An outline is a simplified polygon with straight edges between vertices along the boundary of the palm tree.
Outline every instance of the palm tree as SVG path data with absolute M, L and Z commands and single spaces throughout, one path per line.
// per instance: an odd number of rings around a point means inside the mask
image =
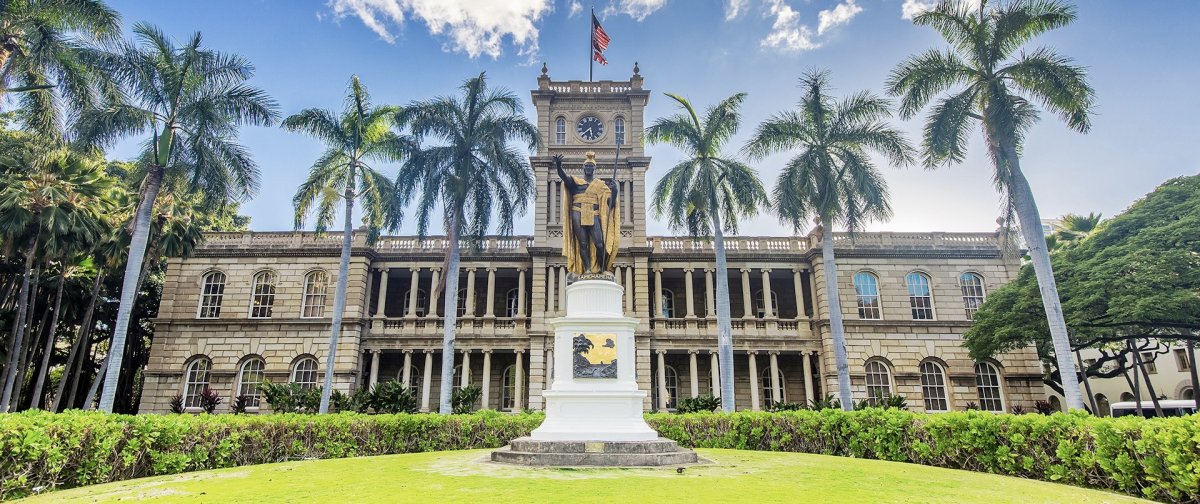
M 60 135 L 62 114 L 60 100 L 65 98 L 74 109 L 79 110 L 91 104 L 94 96 L 89 70 L 81 57 L 81 41 L 107 41 L 120 33 L 120 15 L 99 0 L 13 0 L 0 2 L 0 104 L 7 93 L 20 93 L 21 121 L 29 129 L 55 136 Z
M 725 143 L 736 133 L 740 123 L 739 107 L 746 97 L 746 93 L 738 93 L 707 109 L 702 120 L 689 101 L 679 96 L 667 93 L 685 113 L 656 120 L 645 132 L 648 143 L 668 143 L 684 151 L 686 159 L 674 166 L 656 185 L 653 197 L 653 211 L 660 219 L 665 213 L 673 230 L 684 231 L 694 238 L 713 236 L 716 261 L 716 301 L 722 408 L 726 413 L 734 410 L 733 380 L 734 376 L 727 260 L 723 232 L 738 233 L 738 219 L 751 217 L 768 204 L 765 189 L 753 168 L 733 158 L 725 157 L 722 152 Z
M 1026 134 L 1038 118 L 1037 102 L 1079 132 L 1088 132 L 1095 91 L 1087 83 L 1085 70 L 1070 59 L 1045 46 L 1026 52 L 1022 47 L 1035 36 L 1070 23 L 1076 18 L 1076 8 L 1057 0 L 1013 0 L 988 7 L 986 0 L 980 0 L 977 7 L 963 2 L 945 2 L 913 19 L 915 24 L 934 27 L 951 46 L 943 51 L 933 49 L 906 59 L 892 73 L 887 83 L 889 94 L 901 97 L 900 116 L 910 118 L 942 92 L 949 92 L 932 107 L 926 120 L 922 149 L 925 165 L 934 167 L 963 161 L 971 129 L 980 124 L 994 168 L 994 182 L 1005 203 L 1005 219 L 1010 222 L 1015 214 L 1038 280 L 1059 369 L 1075 369 L 1066 327 L 1037 206 L 1031 188 L 1020 167 L 1019 155 Z M 1069 409 L 1084 409 L 1076 373 L 1062 373 L 1064 392 Z
M 122 99 L 85 111 L 75 125 L 81 142 L 107 145 L 122 137 L 150 132 L 141 157 L 145 168 L 121 294 L 121 300 L 110 349 L 112 353 L 99 408 L 111 413 L 121 370 L 126 337 L 147 245 L 154 203 L 166 177 L 178 178 L 216 203 L 247 197 L 258 188 L 258 169 L 245 148 L 235 142 L 239 125 L 269 126 L 278 118 L 277 104 L 261 90 L 245 83 L 255 73 L 252 65 L 239 56 L 202 49 L 200 33 L 194 33 L 182 47 L 150 24 L 139 23 L 132 28 L 137 41 L 122 41 L 110 52 L 93 51 L 90 59 L 123 93 Z
M 889 101 L 863 91 L 839 101 L 827 94 L 828 76 L 826 72 L 810 71 L 800 79 L 804 95 L 797 109 L 776 114 L 762 124 L 744 150 L 752 157 L 761 158 L 778 151 L 800 150 L 783 169 L 772 191 L 773 207 L 778 217 L 799 232 L 812 217 L 817 216 L 822 235 L 822 263 L 829 307 L 830 328 L 835 354 L 841 408 L 850 411 L 853 405 L 834 247 L 834 225 L 842 224 L 852 236 L 871 220 L 886 220 L 891 214 L 886 183 L 867 154 L 873 153 L 885 156 L 892 164 L 904 166 L 913 162 L 915 151 L 901 133 L 885 122 L 891 114 Z
M 353 213 L 356 199 L 362 198 L 369 242 L 373 242 L 386 220 L 394 191 L 391 181 L 378 172 L 372 163 L 400 160 L 409 149 L 409 141 L 391 131 L 398 108 L 390 106 L 372 106 L 369 94 L 356 75 L 350 81 L 344 109 L 339 117 L 329 110 L 307 109 L 284 120 L 282 126 L 290 131 L 304 133 L 325 142 L 327 149 L 313 164 L 308 178 L 299 188 L 294 198 L 296 228 L 300 229 L 316 205 L 316 231 L 321 234 L 333 225 L 338 203 L 344 200 L 342 247 L 330 333 L 329 349 L 319 409 L 319 413 L 327 414 L 332 390 L 335 358 L 346 300 L 353 230 Z
M 509 140 L 523 141 L 529 151 L 534 151 L 540 143 L 538 130 L 523 114 L 519 99 L 507 89 L 489 90 L 484 73 L 461 84 L 462 97 L 445 97 L 411 103 L 398 114 L 397 121 L 419 139 L 432 138 L 441 144 L 423 149 L 410 158 L 401 168 L 396 181 L 396 202 L 406 204 L 416 198 L 418 234 L 424 238 L 434 212 L 441 211 L 448 249 L 441 281 L 447 286 L 444 304 L 444 329 L 439 412 L 450 415 L 454 362 L 454 341 L 456 326 L 460 247 L 460 238 L 476 240 L 486 235 L 496 217 L 498 234 L 512 234 L 514 216 L 524 215 L 534 186 L 532 170 L 522 152 L 509 146 Z

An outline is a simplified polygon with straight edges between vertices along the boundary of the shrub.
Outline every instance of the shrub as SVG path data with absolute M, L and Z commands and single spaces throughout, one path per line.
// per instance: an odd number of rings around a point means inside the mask
M 264 382 L 259 386 L 264 399 L 271 407 L 274 412 L 281 413 L 315 413 L 319 410 L 321 387 L 306 388 L 296 383 L 278 383 Z
M 185 409 L 183 403 L 183 399 L 182 394 L 177 394 L 172 397 L 169 403 L 169 408 L 172 413 L 181 414 L 183 413 Z
M 398 381 L 392 380 L 384 382 L 377 383 L 370 396 L 370 404 L 376 413 L 388 414 L 401 413 L 416 413 L 418 409 L 418 402 L 409 389 L 405 387 Z
M 454 414 L 467 414 L 472 412 L 476 403 L 481 398 L 481 388 L 475 385 L 470 385 L 454 391 L 452 397 L 452 406 Z
M 1041 400 L 1035 401 L 1035 410 L 1040 414 L 1045 415 L 1049 415 L 1055 412 L 1051 404 L 1047 401 Z
M 678 402 L 677 413 L 712 412 L 720 408 L 721 404 L 720 399 L 712 395 L 700 395 L 702 396 L 684 398 Z
M 232 414 L 244 414 L 249 406 L 250 396 L 243 394 L 235 397 L 234 402 L 230 404 Z
M 215 413 L 216 409 L 222 401 L 222 399 L 218 393 L 209 387 L 205 387 L 199 395 L 201 409 L 206 413 L 211 414 Z
M 1025 410 L 1024 406 L 1020 405 L 1013 405 L 1010 410 L 1011 414 L 1018 415 L 1025 414 Z
M 824 398 L 816 399 L 811 399 L 809 402 L 808 408 L 812 410 L 839 409 L 841 408 L 840 401 L 832 394 L 828 394 Z
M 805 408 L 803 404 L 796 402 L 780 402 L 772 405 L 769 409 L 771 411 L 795 411 L 800 410 Z

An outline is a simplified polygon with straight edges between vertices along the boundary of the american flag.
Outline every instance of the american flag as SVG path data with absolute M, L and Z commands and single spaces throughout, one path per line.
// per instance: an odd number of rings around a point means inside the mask
M 602 54 L 607 48 L 610 42 L 609 37 L 594 14 L 592 14 L 592 45 L 593 59 L 603 65 L 607 65 L 607 61 Z

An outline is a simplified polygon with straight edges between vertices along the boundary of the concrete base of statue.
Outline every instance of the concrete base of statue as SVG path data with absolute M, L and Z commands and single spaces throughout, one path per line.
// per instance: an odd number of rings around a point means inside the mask
M 551 388 L 544 391 L 546 419 L 529 437 L 516 440 L 509 446 L 492 453 L 493 461 L 532 465 L 568 465 L 639 466 L 693 463 L 697 461 L 695 452 L 681 449 L 672 441 L 661 438 L 644 420 L 642 408 L 646 393 L 638 388 L 636 377 L 635 331 L 638 321 L 622 315 L 623 288 L 614 282 L 601 279 L 582 279 L 566 287 L 567 315 L 548 322 L 554 331 L 554 358 Z

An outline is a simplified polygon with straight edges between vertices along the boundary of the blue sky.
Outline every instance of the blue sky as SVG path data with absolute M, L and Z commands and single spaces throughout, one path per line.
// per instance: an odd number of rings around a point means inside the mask
M 258 67 L 253 82 L 275 96 L 286 116 L 308 107 L 339 109 L 349 75 L 359 74 L 377 102 L 399 104 L 453 92 L 465 78 L 486 70 L 491 85 L 511 89 L 527 103 L 543 60 L 556 80 L 587 79 L 588 9 L 594 7 L 613 41 L 607 53 L 610 65 L 596 68 L 596 79 L 627 79 L 636 60 L 652 95 L 646 121 L 675 112 L 663 92 L 682 93 L 702 108 L 738 91 L 748 92 L 742 130 L 730 146 L 733 154 L 759 122 L 797 102 L 797 77 L 808 68 L 828 69 L 839 94 L 869 89 L 880 93 L 887 74 L 906 56 L 943 43 L 932 29 L 914 26 L 904 15 L 921 6 L 922 0 L 600 0 L 592 3 L 569 0 L 331 0 L 327 2 L 268 0 L 152 1 L 112 0 L 126 22 L 150 21 L 178 39 L 199 30 L 210 48 L 242 54 Z M 1075 24 L 1040 37 L 1033 45 L 1051 45 L 1087 67 L 1099 99 L 1090 134 L 1076 134 L 1048 115 L 1032 130 L 1022 162 L 1045 218 L 1094 210 L 1112 216 L 1168 178 L 1200 173 L 1200 100 L 1195 90 L 1200 79 L 1199 1 L 1169 0 L 1150 2 L 1087 0 L 1078 2 L 1079 18 Z M 892 190 L 893 220 L 872 224 L 870 230 L 921 231 L 984 231 L 994 229 L 999 206 L 983 144 L 976 134 L 966 163 L 937 171 L 881 166 Z M 274 128 L 246 128 L 241 136 L 261 167 L 262 191 L 243 207 L 256 231 L 292 229 L 291 197 L 323 147 L 311 139 Z M 650 184 L 681 158 L 671 147 L 653 145 Z M 742 234 L 786 234 L 792 231 L 765 214 L 745 225 Z M 786 156 L 777 156 L 755 163 L 766 183 L 771 185 Z M 896 123 L 919 142 L 920 119 Z M 648 233 L 668 234 L 666 227 L 651 217 Z M 132 156 L 132 141 L 116 148 L 116 156 Z M 517 232 L 530 232 L 531 217 L 520 219 Z

